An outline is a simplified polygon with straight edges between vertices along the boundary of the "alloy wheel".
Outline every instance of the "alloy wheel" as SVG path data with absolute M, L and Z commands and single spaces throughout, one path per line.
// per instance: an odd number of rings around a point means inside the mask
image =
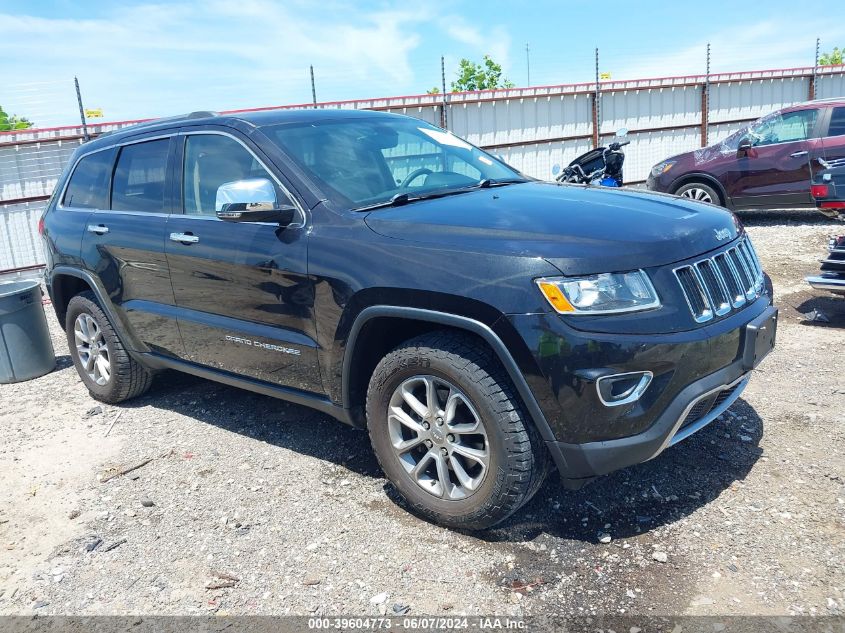
M 489 469 L 490 447 L 484 424 L 468 397 L 454 385 L 438 376 L 418 375 L 405 380 L 393 392 L 388 407 L 388 431 L 395 454 L 406 471 L 418 486 L 433 496 L 448 500 L 464 499 L 479 489 Z
M 709 203 L 713 203 L 713 200 L 711 196 L 706 190 L 696 187 L 692 187 L 685 190 L 680 194 L 680 197 L 684 197 L 700 201 Z
M 108 348 L 103 332 L 93 317 L 86 313 L 81 313 L 76 319 L 74 325 L 74 332 L 76 348 L 80 362 L 87 376 L 96 384 L 102 386 L 107 384 L 111 375 L 111 366 Z

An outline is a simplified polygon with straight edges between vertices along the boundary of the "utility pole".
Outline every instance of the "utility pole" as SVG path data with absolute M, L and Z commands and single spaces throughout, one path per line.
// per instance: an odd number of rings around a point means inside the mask
M 315 85 L 314 70 L 312 64 L 310 67 L 310 77 L 311 81 L 312 99 L 314 108 L 317 108 L 317 102 Z
M 78 79 L 75 75 L 74 81 L 80 116 L 83 133 L 83 137 L 86 142 L 90 140 L 90 137 L 88 132 L 86 119 L 82 101 L 80 88 Z
M 445 73 L 445 60 L 444 56 L 441 56 L 441 75 L 442 87 L 441 126 L 444 130 L 448 130 L 447 100 Z
M 809 99 L 811 100 L 815 99 L 816 91 L 817 72 L 819 64 L 820 50 L 820 38 L 816 37 L 815 58 L 813 70 L 810 80 L 810 84 L 808 94 Z
M 530 50 L 529 43 L 526 43 L 525 47 L 526 53 L 527 80 L 526 86 L 529 87 L 531 86 L 530 73 Z

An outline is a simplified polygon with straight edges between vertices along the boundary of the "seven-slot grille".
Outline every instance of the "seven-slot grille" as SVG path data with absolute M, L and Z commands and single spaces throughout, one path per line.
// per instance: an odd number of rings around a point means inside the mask
M 764 283 L 763 271 L 752 245 L 748 237 L 742 237 L 736 245 L 711 257 L 678 268 L 674 271 L 696 322 L 702 323 L 710 320 L 717 316 L 723 316 L 753 300 L 761 293 Z

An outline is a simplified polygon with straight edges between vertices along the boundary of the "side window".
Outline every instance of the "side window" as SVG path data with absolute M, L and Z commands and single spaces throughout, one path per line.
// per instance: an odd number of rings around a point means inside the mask
M 197 134 L 186 137 L 183 174 L 183 189 L 184 213 L 191 215 L 199 215 L 214 216 L 217 191 L 222 184 L 240 180 L 256 178 L 266 178 L 275 184 L 274 180 L 251 153 L 238 142 L 231 137 L 215 134 Z M 289 204 L 288 200 L 276 186 L 277 199 L 282 204 Z
M 832 111 L 829 127 L 828 136 L 840 136 L 845 135 L 845 107 L 835 107 Z
M 114 174 L 112 190 L 112 209 L 151 212 L 164 212 L 166 169 L 170 139 L 161 139 L 127 145 L 121 148 Z
M 78 162 L 67 186 L 62 203 L 64 207 L 91 209 L 108 209 L 108 182 L 114 155 L 113 150 L 104 150 L 84 157 Z
M 818 113 L 817 109 L 807 109 L 768 116 L 750 128 L 749 132 L 753 139 L 756 146 L 795 141 L 806 140 L 812 135 Z

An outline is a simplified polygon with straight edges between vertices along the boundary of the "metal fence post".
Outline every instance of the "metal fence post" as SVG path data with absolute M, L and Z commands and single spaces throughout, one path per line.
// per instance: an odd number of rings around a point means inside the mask
M 448 130 L 448 121 L 447 108 L 448 102 L 446 90 L 445 69 L 445 60 L 444 56 L 441 56 L 441 70 L 442 92 L 441 117 L 441 126 L 444 130 Z
M 310 65 L 310 75 L 312 95 L 312 101 L 315 109 L 317 107 L 317 102 L 315 84 L 314 72 L 313 65 Z
M 90 137 L 88 132 L 87 125 L 81 94 L 78 78 L 74 76 L 74 81 L 79 110 L 83 133 L 83 137 L 86 142 L 90 140 Z
M 595 91 L 593 97 L 592 117 L 593 119 L 593 139 L 594 147 L 598 147 L 600 140 L 600 126 L 601 122 L 600 101 L 600 85 L 599 62 L 599 49 L 595 48 Z
M 710 72 L 710 44 L 708 41 L 706 49 L 706 70 L 705 81 L 702 87 L 701 112 L 701 146 L 705 148 L 708 144 L 709 107 Z
M 808 100 L 814 100 L 816 95 L 816 91 L 817 71 L 819 63 L 820 40 L 817 36 L 816 43 L 814 67 L 810 79 L 808 93 Z

